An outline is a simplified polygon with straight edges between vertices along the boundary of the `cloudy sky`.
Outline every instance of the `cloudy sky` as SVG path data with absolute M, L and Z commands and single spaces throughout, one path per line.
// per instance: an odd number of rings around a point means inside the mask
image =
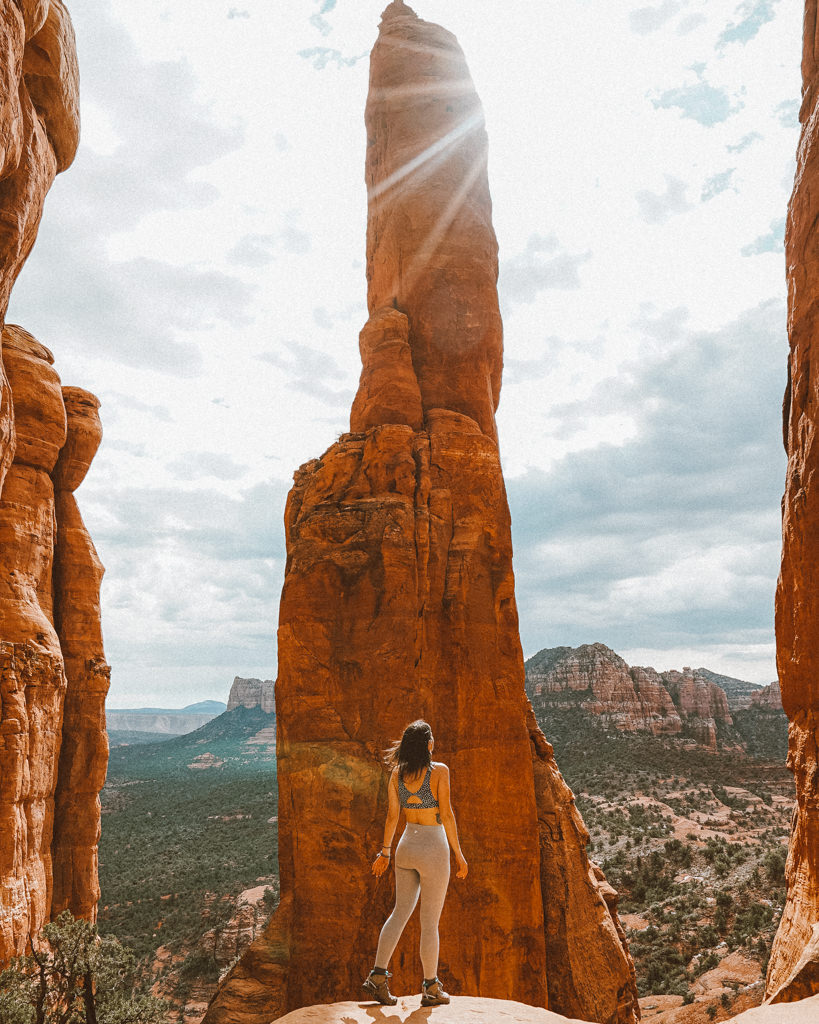
M 780 547 L 779 506 L 785 470 L 780 421 L 786 354 L 783 232 L 798 134 L 802 5 L 792 0 L 573 0 L 416 0 L 414 10 L 458 34 L 486 110 L 506 352 L 499 426 L 512 513 L 523 648 L 528 656 L 543 647 L 602 641 L 632 662 L 662 669 L 699 664 L 761 683 L 774 678 L 773 598 Z M 105 566 L 102 625 L 113 674 L 110 707 L 175 706 L 226 695 L 233 675 L 275 676 L 275 630 L 283 567 L 283 505 L 294 468 L 325 450 L 345 428 L 359 373 L 357 334 L 365 321 L 363 127 L 369 52 L 385 0 L 68 0 L 79 42 L 84 143 L 49 195 L 39 241 L 16 286 L 8 316 L 53 349 L 63 382 L 90 388 L 101 397 L 105 440 L 78 498 Z

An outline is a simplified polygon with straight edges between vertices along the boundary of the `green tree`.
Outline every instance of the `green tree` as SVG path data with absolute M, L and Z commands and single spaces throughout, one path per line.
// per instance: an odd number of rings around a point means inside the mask
M 0 973 L 0 1020 L 5 1024 L 164 1024 L 169 1005 L 141 991 L 137 975 L 138 969 L 135 957 L 113 937 L 99 938 L 95 926 L 64 911 L 57 919 L 44 927 L 38 944 L 31 943 L 29 953 L 13 960 L 9 968 Z
M 780 883 L 784 882 L 786 861 L 787 857 L 787 850 L 780 846 L 770 851 L 764 856 L 763 864 L 768 877 L 771 881 Z

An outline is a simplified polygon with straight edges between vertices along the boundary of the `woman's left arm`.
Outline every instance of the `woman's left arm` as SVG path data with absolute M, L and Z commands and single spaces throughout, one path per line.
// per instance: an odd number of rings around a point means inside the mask
M 388 809 L 384 833 L 384 844 L 380 854 L 376 858 L 372 866 L 372 871 L 378 877 L 385 872 L 388 866 L 391 854 L 391 846 L 400 815 L 400 808 L 397 784 L 397 768 L 392 771 L 388 788 Z

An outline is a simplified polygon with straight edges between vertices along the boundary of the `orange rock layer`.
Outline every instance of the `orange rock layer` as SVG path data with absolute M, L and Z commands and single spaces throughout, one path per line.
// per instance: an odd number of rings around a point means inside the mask
M 441 922 L 441 974 L 451 992 L 520 1000 L 605 1024 L 627 1024 L 639 1016 L 633 967 L 616 913 L 616 894 L 585 855 L 588 835 L 526 696 L 515 599 L 509 516 L 494 421 L 503 348 L 496 287 L 497 253 L 486 174 L 487 142 L 479 103 L 455 37 L 396 2 L 386 9 L 371 62 L 367 168 L 369 190 L 368 269 L 370 318 L 361 335 L 362 375 L 348 434 L 297 472 L 285 513 L 288 558 L 280 608 L 279 673 L 276 688 L 281 903 L 268 928 L 223 983 L 205 1017 L 207 1024 L 263 1024 L 296 1008 L 355 996 L 373 961 L 379 931 L 393 904 L 391 875 L 376 883 L 369 866 L 382 840 L 387 798 L 381 751 L 416 716 L 430 720 L 436 735 L 436 754 L 451 767 L 453 803 L 470 872 L 466 882 L 452 878 Z M 414 991 L 420 979 L 418 922 L 410 921 L 391 964 L 397 990 Z
M 786 870 L 788 896 L 768 967 L 767 992 L 778 992 L 795 969 L 819 919 L 819 472 L 816 393 L 819 386 L 819 361 L 813 351 L 819 305 L 819 257 L 816 240 L 816 223 L 819 216 L 819 23 L 817 19 L 817 0 L 807 0 L 804 21 L 802 125 L 793 195 L 789 207 L 786 237 L 789 342 L 788 384 L 783 409 L 784 442 L 789 459 L 783 505 L 783 553 L 776 597 L 777 662 L 783 708 L 790 719 L 788 764 L 796 779 L 797 802 Z
M 64 907 L 93 921 L 99 892 L 96 864 L 100 817 L 98 796 L 108 763 L 103 704 L 109 681 L 100 632 L 99 589 L 102 570 L 73 498 L 101 438 L 96 399 L 80 389 L 62 388 L 50 352 L 22 328 L 3 324 L 12 286 L 35 241 L 47 192 L 56 174 L 71 164 L 79 139 L 78 73 L 73 28 L 61 0 L 0 0 L 0 139 L 0 325 L 3 339 L 0 366 L 0 962 L 23 951 L 28 937 Z

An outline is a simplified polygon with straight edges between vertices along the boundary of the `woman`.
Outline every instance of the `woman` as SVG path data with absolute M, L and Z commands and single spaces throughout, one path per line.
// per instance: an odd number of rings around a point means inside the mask
M 449 1003 L 450 999 L 437 977 L 439 946 L 438 925 L 450 876 L 450 845 L 458 863 L 457 877 L 466 878 L 468 867 L 460 847 L 455 819 L 450 800 L 450 775 L 446 764 L 431 761 L 434 739 L 430 726 L 424 720 L 417 720 L 406 727 L 401 739 L 387 751 L 387 763 L 392 770 L 388 788 L 389 802 L 382 849 L 372 865 L 372 873 L 379 877 L 387 870 L 392 842 L 402 807 L 408 822 L 395 850 L 395 907 L 381 930 L 374 967 L 362 986 L 382 1004 L 395 1005 L 397 1000 L 389 991 L 387 979 L 392 976 L 387 965 L 420 896 L 420 953 L 424 975 L 421 1006 Z

